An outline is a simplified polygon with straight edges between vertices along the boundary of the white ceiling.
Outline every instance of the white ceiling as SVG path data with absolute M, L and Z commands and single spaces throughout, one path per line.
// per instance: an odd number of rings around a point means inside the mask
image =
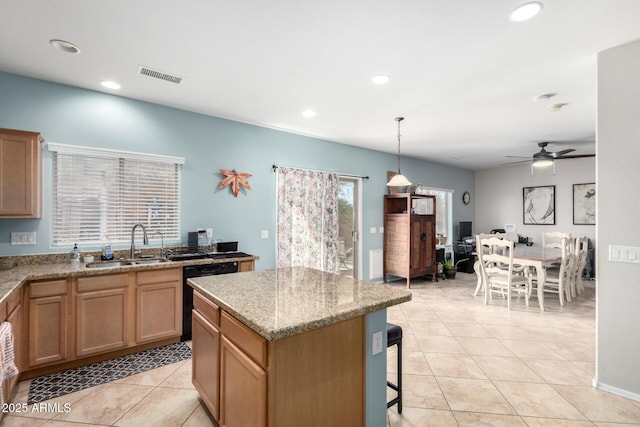
M 528 22 L 516 23 L 508 21 L 510 11 L 525 0 L 333 0 L 311 1 L 289 0 L 121 0 L 99 1 L 75 0 L 0 0 L 0 70 L 98 91 L 111 92 L 98 84 L 104 78 L 120 82 L 122 96 L 377 150 L 395 153 L 397 148 L 397 116 L 402 116 L 402 154 L 471 169 L 482 169 L 510 162 L 504 155 L 529 156 L 538 150 L 537 141 L 557 141 L 548 148 L 549 152 L 574 147 L 577 154 L 595 152 L 596 85 L 596 52 L 640 38 L 640 0 L 545 0 L 542 12 Z M 136 74 L 140 65 L 183 77 L 179 85 Z M 82 53 L 73 55 L 60 52 L 49 45 L 49 39 L 61 39 L 77 44 Z M 391 75 L 390 84 L 374 86 L 369 79 L 379 73 Z M 548 101 L 533 101 L 536 96 L 553 91 L 559 95 Z M 569 105 L 554 113 L 545 107 L 558 101 Z M 315 109 L 317 116 L 310 119 L 300 115 L 304 109 Z

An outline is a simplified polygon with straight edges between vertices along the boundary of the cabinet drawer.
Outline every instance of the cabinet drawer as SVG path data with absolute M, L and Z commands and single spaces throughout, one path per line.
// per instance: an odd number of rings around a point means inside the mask
M 224 311 L 221 312 L 221 330 L 224 336 L 233 342 L 258 363 L 266 367 L 267 365 L 267 341 L 262 337 L 253 331 L 236 319 Z
M 63 279 L 59 280 L 40 282 L 34 282 L 30 283 L 29 288 L 29 294 L 30 298 L 35 298 L 52 296 L 59 295 L 65 295 L 67 292 L 67 281 Z
M 170 269 L 162 269 L 156 270 L 142 271 L 137 273 L 137 285 L 143 285 L 153 283 L 157 283 L 177 281 L 181 281 L 181 268 L 172 268 Z
M 220 326 L 220 310 L 218 306 L 201 295 L 194 290 L 193 299 L 194 308 L 204 317 L 211 323 L 216 326 Z
M 79 293 L 113 289 L 123 288 L 128 286 L 128 279 L 129 275 L 125 272 L 120 274 L 113 274 L 78 278 L 77 282 L 78 284 L 77 289 Z
M 21 289 L 16 289 L 18 290 L 13 291 L 6 301 L 7 305 L 7 315 L 11 314 L 16 307 L 20 304 L 21 300 Z

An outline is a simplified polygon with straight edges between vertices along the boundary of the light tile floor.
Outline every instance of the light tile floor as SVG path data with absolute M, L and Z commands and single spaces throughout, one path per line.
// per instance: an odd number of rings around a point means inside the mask
M 523 296 L 512 301 L 512 309 L 508 312 L 505 300 L 497 298 L 484 305 L 484 295 L 473 296 L 477 277 L 473 274 L 458 273 L 456 280 L 442 280 L 436 283 L 424 280 L 412 280 L 413 301 L 388 309 L 388 321 L 403 326 L 403 412 L 399 416 L 395 406 L 388 410 L 389 427 L 464 426 L 640 426 L 640 403 L 598 390 L 591 386 L 595 368 L 595 282 L 586 282 L 585 292 L 561 308 L 556 294 L 545 294 L 545 312 L 540 311 L 535 294 L 527 308 Z M 395 382 L 397 355 L 395 347 L 388 349 L 388 378 Z M 392 286 L 404 287 L 404 281 Z M 388 398 L 395 394 L 389 390 Z
M 508 312 L 504 300 L 496 299 L 484 306 L 483 296 L 474 297 L 475 275 L 458 273 L 457 279 L 435 282 L 415 279 L 412 283 L 413 301 L 388 309 L 388 320 L 403 327 L 403 345 L 404 393 L 403 412 L 400 416 L 394 406 L 388 410 L 388 425 L 417 427 L 438 426 L 524 426 L 535 427 L 558 426 L 640 426 L 640 403 L 594 389 L 590 384 L 594 374 L 595 346 L 595 291 L 593 282 L 589 282 L 584 294 L 561 308 L 555 295 L 547 295 L 544 312 L 540 312 L 534 296 L 528 309 L 521 298 L 513 301 L 512 310 Z M 5 414 L 2 426 L 89 426 L 102 425 L 125 426 L 215 426 L 191 384 L 191 361 L 184 361 L 48 401 L 50 411 Z M 392 381 L 396 375 L 396 349 L 388 349 L 388 375 Z M 26 402 L 29 383 L 20 382 L 14 403 Z M 69 404 L 71 411 L 65 412 L 64 404 Z M 404 287 L 400 282 L 392 286 Z

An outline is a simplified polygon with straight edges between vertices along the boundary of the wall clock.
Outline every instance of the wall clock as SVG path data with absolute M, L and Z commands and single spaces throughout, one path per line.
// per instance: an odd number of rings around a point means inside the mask
M 471 197 L 469 192 L 467 191 L 465 191 L 462 196 L 463 203 L 466 205 L 467 205 L 470 203 L 470 199 Z

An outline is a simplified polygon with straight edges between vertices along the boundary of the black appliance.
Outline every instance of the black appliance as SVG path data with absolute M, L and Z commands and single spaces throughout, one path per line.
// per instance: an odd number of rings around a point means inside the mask
M 250 257 L 251 255 L 241 252 L 210 253 L 202 252 L 192 252 L 188 250 L 184 252 L 171 253 L 167 258 L 174 261 L 183 261 L 205 259 L 212 259 L 221 260 L 221 262 L 204 264 L 190 265 L 183 267 L 183 325 L 181 341 L 186 341 L 191 340 L 192 332 L 193 289 L 192 287 L 187 284 L 187 279 L 191 278 L 232 273 L 238 272 L 238 261 L 223 261 L 227 259 Z

